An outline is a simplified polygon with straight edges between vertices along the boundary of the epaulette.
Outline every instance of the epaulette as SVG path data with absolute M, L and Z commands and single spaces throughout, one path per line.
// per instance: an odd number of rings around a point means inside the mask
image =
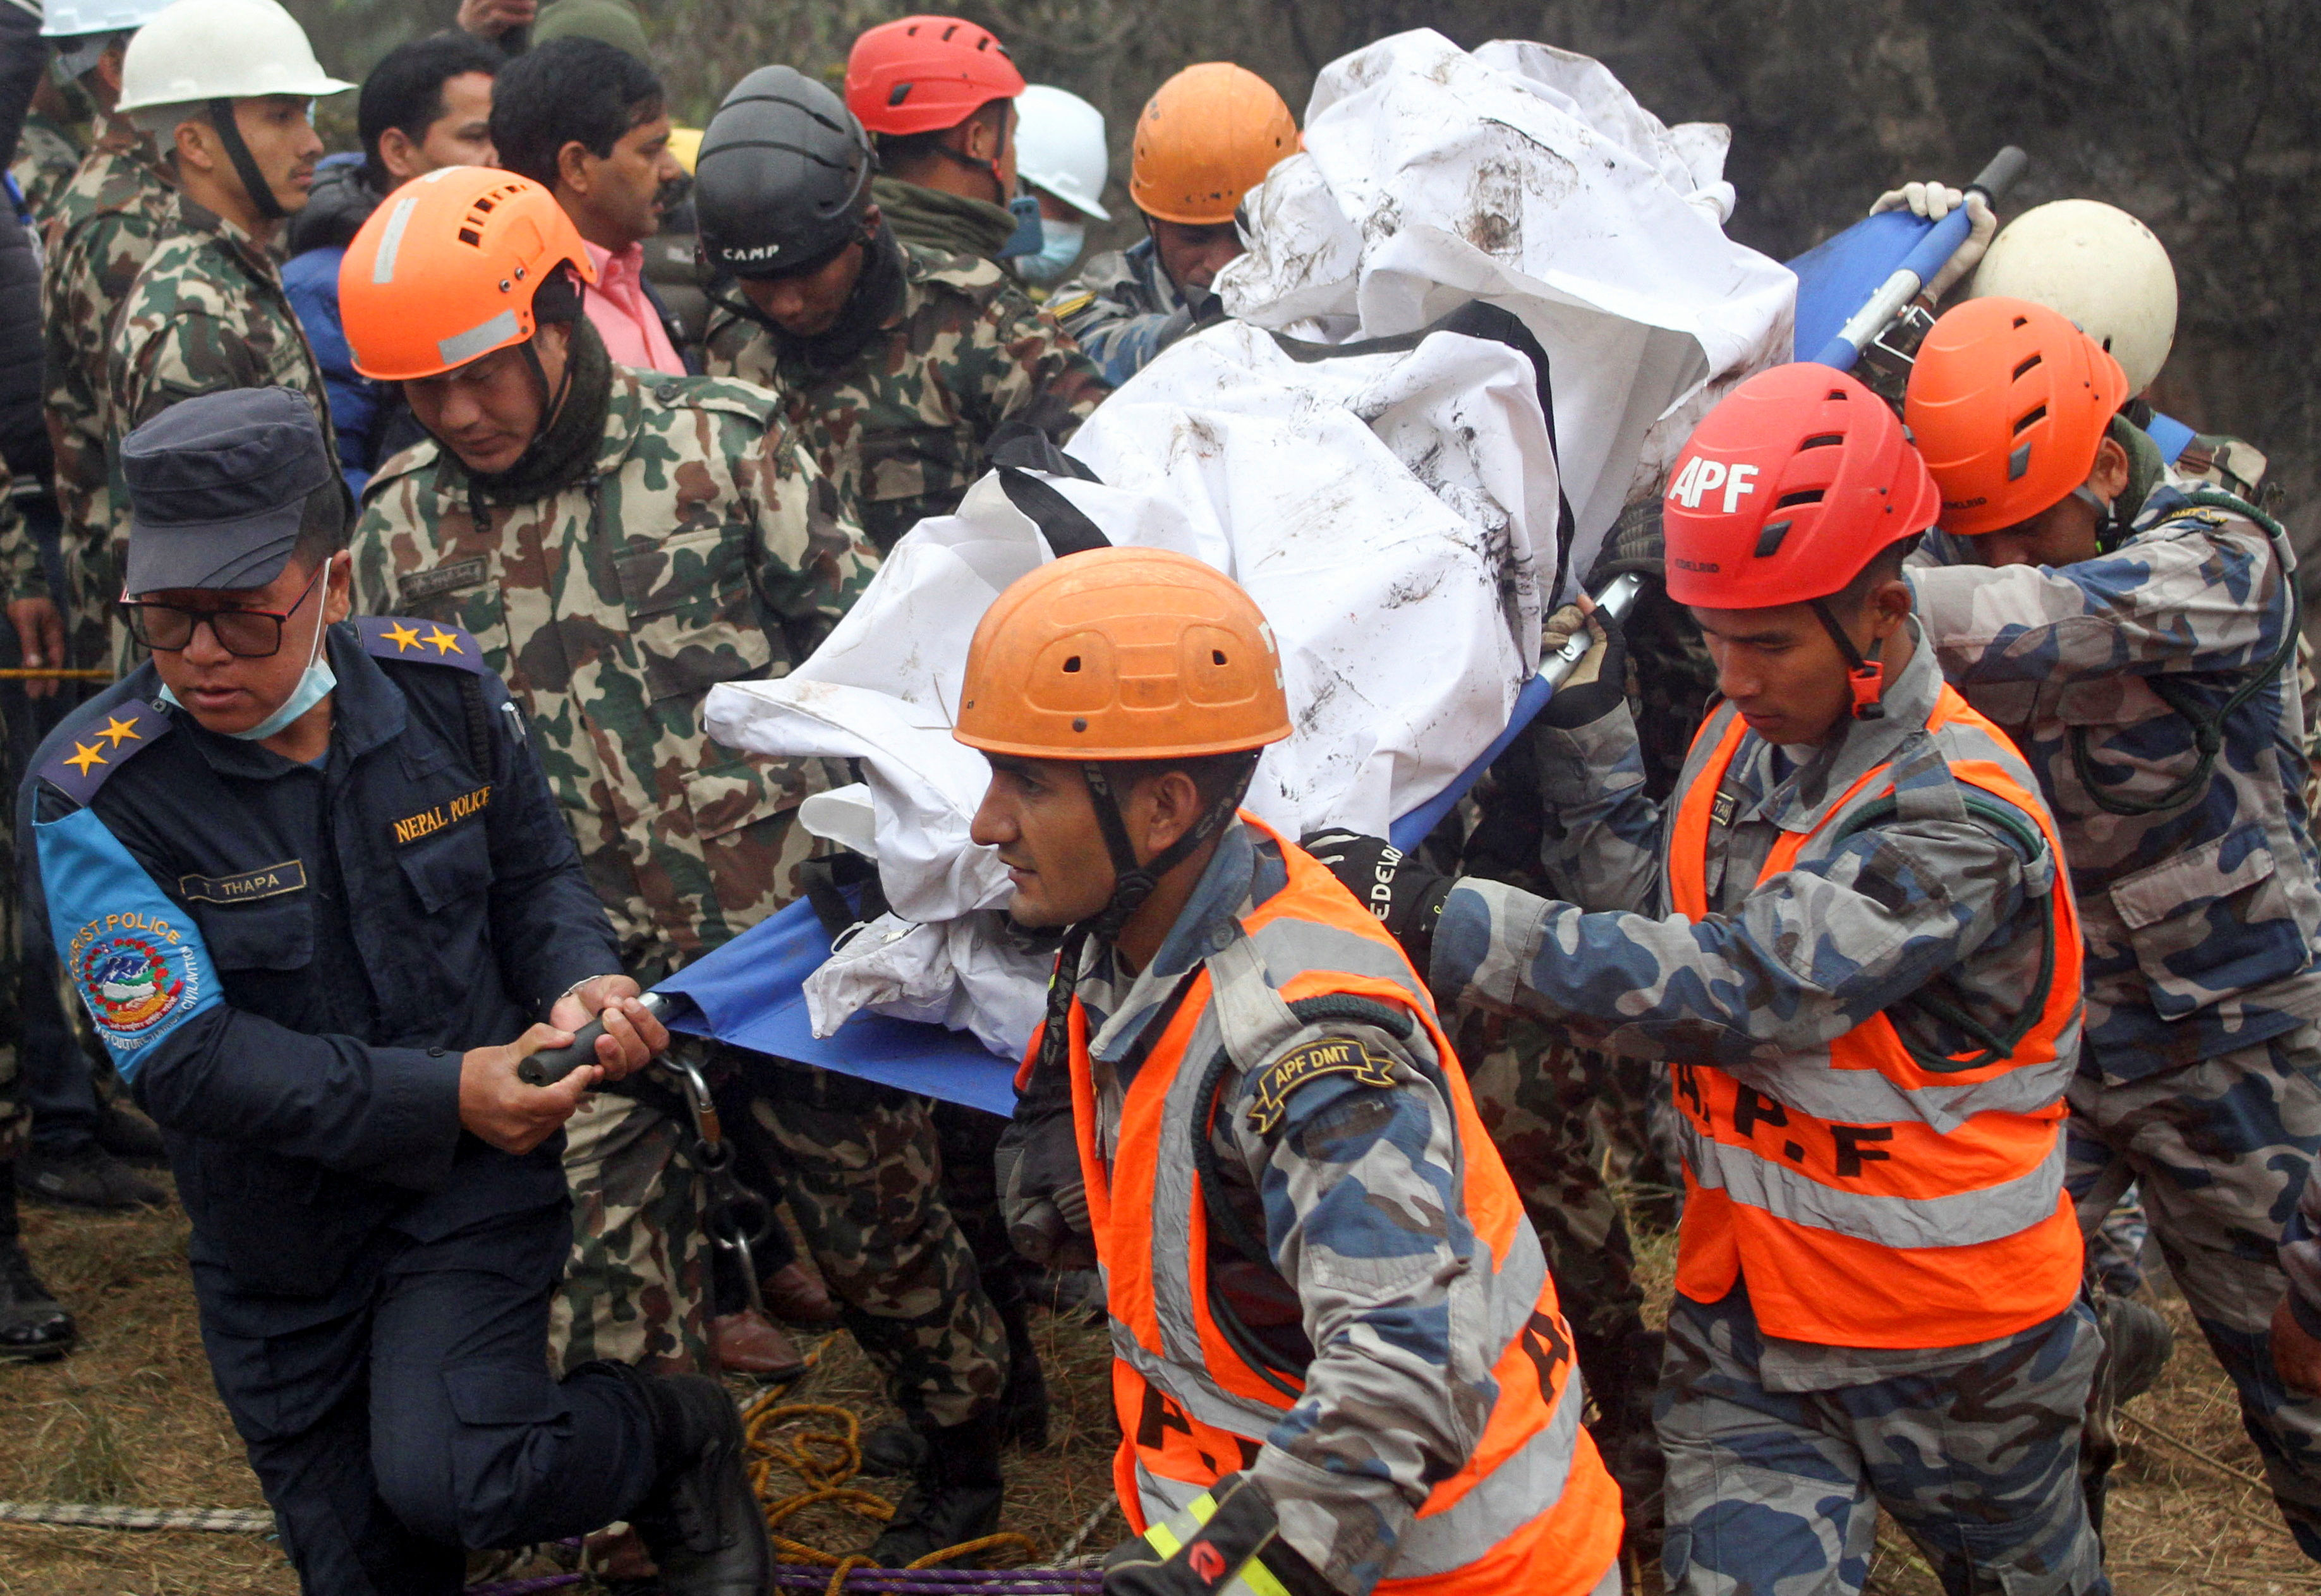
M 144 700 L 128 698 L 105 712 L 105 724 L 97 725 L 92 716 L 86 737 L 76 734 L 66 739 L 69 750 L 45 763 L 37 774 L 79 804 L 86 806 L 107 780 L 138 753 L 161 740 L 175 726 L 169 716 Z
M 1060 322 L 1084 312 L 1096 303 L 1098 296 L 1094 291 L 1084 290 L 1079 293 L 1061 298 L 1052 298 L 1042 307 Z
M 767 388 L 738 377 L 699 376 L 662 376 L 651 381 L 640 375 L 640 386 L 663 407 L 687 407 L 741 414 L 762 423 L 768 422 L 778 404 L 778 397 Z
M 449 666 L 482 675 L 487 671 L 478 641 L 463 629 L 411 618 L 367 616 L 355 618 L 354 624 L 366 651 L 376 657 Z

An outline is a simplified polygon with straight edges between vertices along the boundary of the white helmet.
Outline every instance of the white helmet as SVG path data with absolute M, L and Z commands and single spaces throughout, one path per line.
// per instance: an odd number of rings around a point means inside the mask
M 130 32 L 139 29 L 164 10 L 169 0 L 46 0 L 41 33 L 45 37 L 55 38 Z
M 1017 133 L 1017 172 L 1020 180 L 1045 191 L 1085 214 L 1104 222 L 1111 219 L 1099 200 L 1109 173 L 1104 115 L 1090 103 L 1059 86 L 1036 84 L 1028 86 L 1015 100 L 1019 119 Z
M 2065 199 L 2034 207 L 2010 221 L 1991 243 L 1972 280 L 1971 296 L 2002 295 L 2032 301 L 2063 313 L 2116 358 L 2126 376 L 2131 393 L 2141 394 L 2158 375 L 2171 350 L 2178 308 L 2177 281 L 2167 251 L 2151 230 L 2133 215 L 2111 204 L 2083 199 Z
M 309 98 L 346 91 L 357 86 L 328 77 L 321 68 L 303 28 L 276 0 L 174 0 L 136 32 L 126 50 L 118 109 L 123 112 L 194 102 L 287 95 Z

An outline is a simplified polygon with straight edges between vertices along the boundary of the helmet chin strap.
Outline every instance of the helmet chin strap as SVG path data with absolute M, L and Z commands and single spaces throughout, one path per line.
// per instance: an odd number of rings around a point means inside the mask
M 209 119 L 235 170 L 248 199 L 262 218 L 270 221 L 283 220 L 288 213 L 280 204 L 239 131 L 234 99 L 220 97 L 208 102 Z
M 1219 798 L 1207 806 L 1193 826 L 1150 859 L 1139 863 L 1122 814 L 1110 772 L 1103 762 L 1084 762 L 1080 767 L 1115 871 L 1115 883 L 1107 902 L 1097 914 L 1071 925 L 1066 932 L 1047 995 L 1045 1027 L 1034 1071 L 1063 1067 L 1068 1058 L 1070 1006 L 1087 943 L 1091 938 L 1110 944 L 1168 874 L 1187 859 L 1232 819 L 1260 754 L 1250 751 L 1242 781 L 1227 782 Z
M 1885 669 L 1879 657 L 1883 639 L 1873 639 L 1867 657 L 1855 645 L 1822 597 L 1810 601 L 1810 607 L 1848 663 L 1852 701 L 1851 718 L 1865 721 L 1884 719 L 1885 711 L 1881 701 Z

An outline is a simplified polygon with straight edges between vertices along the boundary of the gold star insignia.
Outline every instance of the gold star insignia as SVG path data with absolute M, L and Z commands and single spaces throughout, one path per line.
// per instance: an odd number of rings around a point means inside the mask
M 455 636 L 438 627 L 423 640 L 437 648 L 441 654 L 464 654 Z
M 108 724 L 96 735 L 110 738 L 112 747 L 117 748 L 125 740 L 141 740 L 141 735 L 133 730 L 139 718 L 133 715 L 125 721 L 108 715 Z
M 383 636 L 395 643 L 399 652 L 418 646 L 421 639 L 415 629 L 405 623 L 400 622 L 384 630 Z
M 93 766 L 109 763 L 103 757 L 96 746 L 75 742 L 75 755 L 67 757 L 63 762 L 77 766 L 83 776 L 86 775 Z

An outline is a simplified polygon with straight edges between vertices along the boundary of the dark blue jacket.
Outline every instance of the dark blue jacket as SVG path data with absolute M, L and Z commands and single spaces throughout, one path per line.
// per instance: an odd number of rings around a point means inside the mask
M 574 982 L 620 969 L 613 936 L 527 741 L 525 724 L 468 635 L 426 623 L 369 617 L 332 629 L 328 655 L 337 678 L 330 751 L 319 766 L 295 764 L 252 743 L 217 736 L 158 703 L 160 683 L 150 661 L 74 713 L 42 744 L 19 803 L 28 907 L 49 924 L 70 976 L 138 1101 L 163 1129 L 194 1230 L 194 1261 L 218 1265 L 243 1292 L 320 1299 L 337 1289 L 350 1260 L 383 1227 L 431 1241 L 496 1215 L 566 1201 L 559 1136 L 523 1158 L 496 1151 L 460 1128 L 457 1094 L 463 1050 L 512 1041 Z

